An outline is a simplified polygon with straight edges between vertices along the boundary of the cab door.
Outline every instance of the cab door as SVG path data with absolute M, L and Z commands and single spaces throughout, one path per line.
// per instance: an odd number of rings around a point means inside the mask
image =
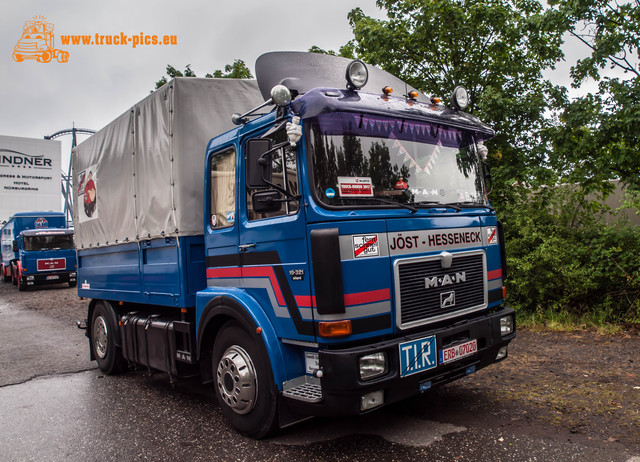
M 244 287 L 260 302 L 281 338 L 314 342 L 314 326 L 304 209 L 301 205 L 301 199 L 292 199 L 300 195 L 299 168 L 300 161 L 297 148 L 288 145 L 276 150 L 265 158 L 270 164 L 271 182 L 287 193 L 280 192 L 278 202 L 280 206 L 277 210 L 264 213 L 257 212 L 254 208 L 254 195 L 271 194 L 275 191 L 273 187 L 247 188 L 241 201 L 240 216 L 239 246 L 242 254 L 242 274 Z M 271 140 L 271 147 L 287 140 L 284 127 L 271 134 L 251 137 Z M 246 181 L 246 169 L 247 155 L 242 156 L 245 163 L 240 176 Z M 248 138 L 243 141 L 243 149 L 247 150 Z

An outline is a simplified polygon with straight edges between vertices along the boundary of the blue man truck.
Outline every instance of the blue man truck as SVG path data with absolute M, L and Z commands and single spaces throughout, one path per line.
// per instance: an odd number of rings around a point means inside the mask
M 14 214 L 0 230 L 0 249 L 2 257 L 2 277 L 4 282 L 12 282 L 22 292 L 29 287 L 38 285 L 68 283 L 71 288 L 76 286 L 76 259 L 73 236 L 73 230 L 67 228 L 64 212 L 21 212 Z
M 366 413 L 462 377 L 506 358 L 508 344 L 515 336 L 514 310 L 503 306 L 505 263 L 502 227 L 489 203 L 482 144 L 495 132 L 463 110 L 469 102 L 464 88 L 456 87 L 449 108 L 385 72 L 356 60 L 296 52 L 275 52 L 260 56 L 256 64 L 257 81 L 185 78 L 172 80 L 77 147 L 73 154 L 79 295 L 91 299 L 85 321 L 91 356 L 106 374 L 116 374 L 136 365 L 167 373 L 172 378 L 197 377 L 212 386 L 225 417 L 238 432 L 258 438 L 308 417 Z

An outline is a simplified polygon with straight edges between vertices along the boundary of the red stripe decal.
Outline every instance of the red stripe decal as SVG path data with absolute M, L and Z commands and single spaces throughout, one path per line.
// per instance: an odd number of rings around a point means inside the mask
M 389 300 L 390 298 L 390 289 L 382 289 L 378 290 L 349 294 L 344 294 L 345 305 L 349 306 L 379 302 Z M 310 308 L 316 306 L 315 296 L 301 295 L 303 296 L 295 296 L 296 304 L 300 307 Z
M 390 298 L 390 289 L 386 288 L 377 290 L 364 292 L 349 294 L 345 294 L 344 298 L 345 302 L 345 305 L 357 305 L 362 304 L 373 303 L 391 299 Z
M 276 277 L 272 267 L 244 267 L 242 268 L 236 267 L 230 268 L 208 268 L 206 273 L 208 278 L 237 278 L 260 277 L 264 277 L 269 278 L 275 294 L 277 301 L 280 306 L 286 306 L 285 301 Z
M 298 307 L 305 308 L 310 308 L 314 306 L 315 306 L 315 296 L 303 295 L 301 296 L 295 296 L 295 300 Z
M 286 306 L 286 304 L 276 277 L 272 267 L 242 267 L 242 277 L 268 277 L 270 280 L 272 285 L 279 305 L 282 306 Z
M 500 267 L 500 269 L 492 271 L 488 271 L 487 274 L 487 279 L 490 280 L 497 279 L 502 277 L 502 270 Z

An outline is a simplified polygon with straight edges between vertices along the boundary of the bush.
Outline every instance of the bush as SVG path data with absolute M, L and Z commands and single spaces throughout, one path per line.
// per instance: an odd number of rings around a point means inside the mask
M 581 320 L 588 319 L 595 323 L 624 323 L 640 325 L 640 231 L 621 219 L 613 225 L 606 225 L 601 218 L 605 208 L 600 200 L 588 200 L 580 188 L 545 188 L 534 193 L 524 188 L 516 188 L 504 203 L 500 217 L 504 224 L 508 269 L 507 287 L 509 296 L 508 302 L 523 314 L 538 318 L 556 314 L 568 315 Z

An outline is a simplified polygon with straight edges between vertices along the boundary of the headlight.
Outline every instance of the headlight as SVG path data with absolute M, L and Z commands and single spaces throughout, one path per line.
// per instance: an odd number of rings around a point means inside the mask
M 514 329 L 514 325 L 513 318 L 512 316 L 506 316 L 501 318 L 500 319 L 500 331 L 502 336 L 505 336 L 510 334 L 513 333 Z
M 348 89 L 353 89 L 357 90 L 363 87 L 367 83 L 368 79 L 368 71 L 366 65 L 362 61 L 358 60 L 354 60 L 349 64 L 347 68 L 346 75 L 347 85 Z
M 385 352 L 380 352 L 372 354 L 361 357 L 359 361 L 359 368 L 360 378 L 363 380 L 368 380 L 383 375 L 387 372 L 387 361 Z
M 459 110 L 463 110 L 467 108 L 469 101 L 468 93 L 465 87 L 461 86 L 457 86 L 454 90 L 451 98 L 451 102 L 454 107 Z

